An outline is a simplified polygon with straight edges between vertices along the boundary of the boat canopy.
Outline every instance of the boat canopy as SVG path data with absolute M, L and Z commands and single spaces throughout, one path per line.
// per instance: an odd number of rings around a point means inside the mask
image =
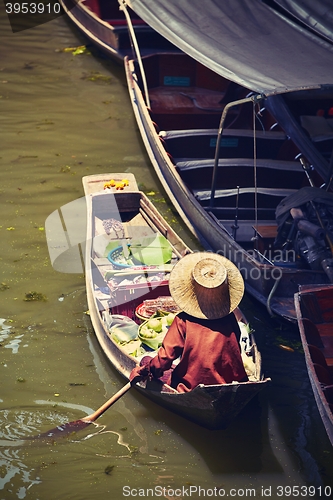
M 326 38 L 331 42 L 333 42 L 333 9 L 332 0 L 271 0 L 272 5 L 276 4 L 283 9 L 281 12 L 285 11 L 294 17 L 294 19 L 304 23 L 309 28 L 313 30 L 318 34 Z
M 127 5 L 153 28 L 183 51 L 218 74 L 245 87 L 254 92 L 268 96 L 288 92 L 316 88 L 333 83 L 333 36 L 330 28 L 333 24 L 330 0 L 181 0 L 119 0 L 120 4 Z M 324 36 L 327 30 L 330 36 Z M 296 20 L 296 12 L 300 16 Z

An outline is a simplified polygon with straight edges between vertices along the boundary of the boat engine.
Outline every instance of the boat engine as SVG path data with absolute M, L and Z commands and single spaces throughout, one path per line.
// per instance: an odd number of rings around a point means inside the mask
M 301 263 L 302 267 L 307 267 L 315 271 L 324 270 L 330 282 L 333 283 L 333 193 L 328 193 L 318 188 L 310 187 L 300 189 L 296 194 L 288 196 L 278 206 L 276 212 L 276 217 L 278 225 L 278 233 L 275 241 L 274 246 L 287 254 L 287 250 L 294 249 L 296 259 Z

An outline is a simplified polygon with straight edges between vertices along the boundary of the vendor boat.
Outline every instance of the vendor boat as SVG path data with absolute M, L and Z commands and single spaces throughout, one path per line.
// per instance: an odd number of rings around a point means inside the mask
M 91 321 L 98 341 L 108 360 L 124 378 L 128 379 L 131 371 L 144 356 L 154 356 L 164 336 L 159 333 L 154 342 L 144 337 L 141 325 L 146 325 L 149 318 L 162 319 L 177 312 L 177 307 L 170 296 L 168 285 L 169 274 L 174 264 L 183 256 L 191 251 L 167 223 L 144 194 L 137 189 L 134 176 L 126 174 L 105 174 L 83 177 L 83 183 L 87 207 L 86 278 L 87 297 Z M 135 388 L 156 403 L 189 420 L 209 429 L 225 428 L 241 412 L 249 401 L 268 384 L 269 379 L 263 377 L 261 370 L 261 356 L 256 345 L 253 333 L 249 332 L 246 319 L 238 308 L 235 313 L 242 330 L 241 342 L 244 364 L 249 376 L 249 381 L 210 386 L 200 385 L 190 392 L 180 393 L 160 380 L 135 384 Z
M 333 285 L 326 286 L 304 286 L 300 288 L 299 292 L 295 294 L 295 305 L 300 335 L 304 351 L 307 369 L 313 392 L 321 418 L 332 446 L 333 444 L 333 312 L 332 308 L 333 298 Z

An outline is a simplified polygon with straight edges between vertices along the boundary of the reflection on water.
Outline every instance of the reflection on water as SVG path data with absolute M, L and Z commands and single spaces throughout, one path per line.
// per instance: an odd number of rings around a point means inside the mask
M 271 386 L 252 402 L 227 430 L 207 431 L 155 405 L 133 390 L 128 392 L 93 425 L 57 440 L 28 439 L 56 426 L 78 419 L 101 405 L 125 383 L 106 362 L 94 338 L 88 316 L 83 275 L 58 273 L 51 267 L 45 235 L 45 222 L 49 215 L 63 206 L 84 196 L 80 178 L 93 173 L 125 172 L 134 173 L 140 186 L 191 247 L 195 248 L 195 242 L 184 229 L 161 189 L 145 154 L 136 127 L 126 88 L 123 68 L 91 55 L 76 56 L 61 49 L 86 43 L 62 18 L 25 32 L 12 34 L 0 2 L 0 99 L 3 122 L 0 179 L 0 263 L 1 267 L 0 290 L 1 304 L 0 319 L 0 499 L 87 500 L 98 497 L 122 499 L 124 486 L 139 488 L 200 486 L 204 488 L 255 488 L 260 497 L 261 488 L 273 488 L 271 498 L 277 498 L 275 486 L 333 485 L 333 455 L 313 399 L 297 334 L 291 327 L 280 327 L 248 297 L 241 304 L 256 332 L 256 339 L 263 356 L 264 373 L 272 379 Z M 279 344 L 293 341 L 295 352 L 281 351 Z M 26 301 L 28 295 L 40 299 Z

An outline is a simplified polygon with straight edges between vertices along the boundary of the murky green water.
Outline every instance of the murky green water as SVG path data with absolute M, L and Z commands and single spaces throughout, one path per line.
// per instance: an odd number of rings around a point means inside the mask
M 313 497 L 310 486 L 315 487 L 317 498 L 325 498 L 325 486 L 333 486 L 333 453 L 316 409 L 296 333 L 288 327 L 281 328 L 250 298 L 245 298 L 241 305 L 255 329 L 258 343 L 263 355 L 265 373 L 272 378 L 272 385 L 226 431 L 208 432 L 167 412 L 134 392 L 128 393 L 93 425 L 78 433 L 54 441 L 25 439 L 55 426 L 91 413 L 125 383 L 106 362 L 96 343 L 86 310 L 85 284 L 83 275 L 56 273 L 50 264 L 44 228 L 46 218 L 55 210 L 83 195 L 81 179 L 84 175 L 108 172 L 131 172 L 158 207 L 176 228 L 177 219 L 164 197 L 141 144 L 127 93 L 123 68 L 98 57 L 84 54 L 76 56 L 61 49 L 86 43 L 63 18 L 25 32 L 13 34 L 0 3 L 0 106 L 1 110 L 0 195 L 0 299 L 0 500 L 23 499 L 45 500 L 141 497 L 182 498 L 219 497 L 223 494 L 240 498 L 249 496 L 279 498 L 295 496 L 298 488 L 301 496 Z M 30 291 L 45 295 L 46 301 L 26 301 Z M 294 342 L 295 352 L 282 351 L 277 344 Z M 183 228 L 179 227 L 181 234 L 193 249 L 195 244 Z M 291 496 L 287 487 L 295 488 Z

